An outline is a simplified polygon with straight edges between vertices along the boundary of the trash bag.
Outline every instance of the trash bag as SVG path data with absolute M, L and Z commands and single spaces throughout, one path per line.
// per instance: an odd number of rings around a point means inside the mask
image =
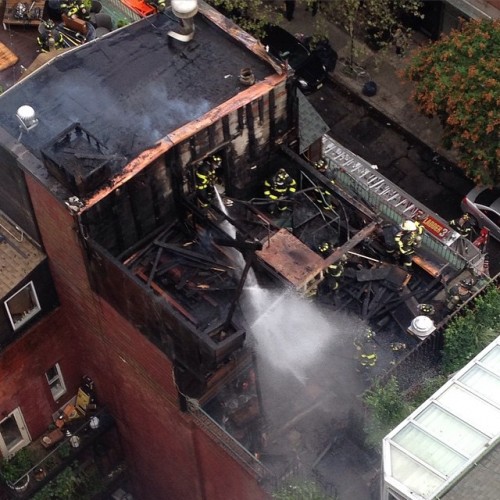
M 376 95 L 377 91 L 377 84 L 373 81 L 368 81 L 363 85 L 362 92 L 365 96 L 370 97 Z
M 325 67 L 328 72 L 333 72 L 335 69 L 338 57 L 337 53 L 331 46 L 328 39 L 320 39 L 316 44 L 312 52 L 314 54 L 320 59 L 322 63 Z

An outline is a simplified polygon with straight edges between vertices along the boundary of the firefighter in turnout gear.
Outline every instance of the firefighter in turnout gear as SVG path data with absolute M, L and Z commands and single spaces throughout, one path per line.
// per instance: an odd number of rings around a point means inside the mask
M 318 295 L 322 296 L 326 296 L 337 291 L 340 287 L 340 283 L 344 274 L 344 264 L 347 260 L 347 258 L 344 254 L 338 261 L 331 264 L 324 270 L 324 278 L 318 287 Z M 324 242 L 319 245 L 318 250 L 322 257 L 325 258 L 331 254 L 333 250 L 331 246 L 328 242 Z
M 408 220 L 401 223 L 400 230 L 396 235 L 394 239 L 396 249 L 402 261 L 403 266 L 408 269 L 412 266 L 412 257 L 415 252 L 415 248 L 420 245 L 421 238 L 418 234 L 418 229 L 413 220 Z
M 44 21 L 41 29 L 40 34 L 37 38 L 37 42 L 40 48 L 40 52 L 47 52 L 63 48 L 65 46 L 63 37 L 61 33 L 57 30 L 54 22 L 51 19 Z
M 314 191 L 316 202 L 321 209 L 326 211 L 333 212 L 335 209 L 335 199 L 331 192 L 321 187 L 317 187 Z M 331 183 L 334 184 L 334 182 L 332 179 Z
M 435 309 L 433 305 L 431 304 L 427 304 L 421 303 L 423 304 L 418 304 L 417 309 L 422 314 L 427 316 L 431 316 L 435 314 Z
M 316 162 L 313 165 L 316 170 L 324 175 L 326 175 L 328 166 L 327 163 L 324 159 L 321 159 Z
M 271 180 L 266 180 L 264 184 L 265 188 L 264 195 L 272 202 L 269 206 L 269 211 L 272 215 L 277 208 L 281 213 L 289 208 L 289 204 L 285 201 L 283 201 L 284 198 L 288 198 L 296 192 L 296 181 L 281 167 Z
M 90 21 L 90 13 L 92 2 L 84 0 L 63 0 L 60 4 L 60 8 L 62 12 L 71 18 L 77 18 L 81 19 L 85 21 Z
M 217 168 L 221 167 L 222 159 L 218 156 L 213 156 L 201 162 L 195 173 L 195 186 L 197 199 L 201 208 L 208 208 L 215 196 L 215 186 L 217 179 Z
M 448 298 L 446 304 L 447 307 L 450 311 L 454 309 L 464 302 L 472 296 L 474 292 L 473 288 L 475 283 L 472 278 L 468 278 L 462 280 L 458 283 L 452 286 L 448 291 Z
M 459 219 L 454 219 L 449 222 L 450 227 L 460 234 L 460 235 L 465 237 L 469 239 L 472 235 L 476 225 L 475 221 L 471 215 L 465 212 Z
M 369 328 L 365 330 L 362 336 L 357 337 L 354 341 L 354 345 L 356 349 L 361 370 L 363 371 L 367 371 L 371 368 L 375 367 L 377 362 L 377 352 L 376 354 L 377 346 L 375 340 L 375 333 Z

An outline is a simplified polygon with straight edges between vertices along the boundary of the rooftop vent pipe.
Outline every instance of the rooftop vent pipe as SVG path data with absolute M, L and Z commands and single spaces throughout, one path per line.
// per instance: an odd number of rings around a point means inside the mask
M 171 31 L 167 32 L 169 36 L 177 40 L 184 42 L 188 42 L 193 39 L 195 30 L 194 17 L 198 11 L 198 4 L 197 0 L 171 0 L 171 9 L 173 14 L 181 20 L 182 33 Z
M 255 76 L 251 68 L 242 68 L 240 72 L 239 78 L 240 82 L 244 85 L 249 86 L 253 85 L 256 81 Z
M 420 339 L 424 339 L 436 330 L 433 320 L 426 316 L 416 316 L 411 323 L 410 328 L 409 326 L 408 331 L 416 336 Z

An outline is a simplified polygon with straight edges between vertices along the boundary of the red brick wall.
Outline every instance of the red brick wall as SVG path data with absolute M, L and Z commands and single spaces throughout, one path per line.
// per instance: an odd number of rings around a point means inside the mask
M 180 412 L 170 360 L 110 306 L 93 294 L 88 283 L 83 252 L 79 244 L 74 221 L 64 205 L 59 202 L 35 180 L 27 178 L 28 184 L 42 237 L 48 256 L 61 305 L 72 325 L 72 345 L 80 371 L 90 376 L 95 382 L 98 401 L 106 405 L 116 418 L 124 451 L 135 486 L 136 498 L 151 500 L 171 499 L 175 500 L 258 499 L 263 497 L 254 479 L 240 469 L 239 465 L 224 453 L 203 434 L 196 433 L 189 416 Z
M 52 414 L 66 402 L 75 392 L 80 382 L 81 373 L 79 373 L 72 342 L 73 333 L 61 311 L 57 310 L 46 317 L 38 323 L 17 341 L 9 345 L 0 354 L 0 419 L 4 418 L 16 408 L 20 408 L 32 439 L 36 439 L 45 431 L 52 420 Z M 44 373 L 56 363 L 59 363 L 67 391 L 58 401 L 54 401 Z

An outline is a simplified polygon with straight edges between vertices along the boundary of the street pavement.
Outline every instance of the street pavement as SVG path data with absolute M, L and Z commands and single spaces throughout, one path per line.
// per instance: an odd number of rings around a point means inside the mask
M 367 71 L 367 75 L 361 75 L 357 77 L 348 76 L 342 69 L 341 58 L 348 58 L 350 45 L 347 33 L 341 28 L 325 19 L 319 11 L 313 18 L 310 11 L 305 11 L 305 6 L 297 2 L 293 20 L 289 21 L 285 19 L 281 23 L 283 28 L 294 34 L 301 33 L 307 36 L 312 35 L 316 32 L 327 33 L 331 45 L 337 52 L 339 56 L 339 62 L 336 69 L 330 76 L 333 82 L 348 89 L 368 104 L 382 113 L 390 120 L 398 125 L 408 134 L 413 136 L 427 145 L 436 153 L 453 163 L 457 163 L 457 157 L 454 151 L 450 151 L 443 148 L 440 142 L 443 134 L 442 128 L 437 118 L 427 118 L 420 114 L 411 100 L 412 85 L 404 81 L 398 76 L 398 72 L 403 69 L 405 64 L 409 59 L 411 51 L 426 43 L 429 39 L 416 32 L 409 48 L 403 57 L 396 55 L 394 48 L 376 52 L 364 44 L 357 43 L 361 47 L 356 63 Z M 378 90 L 376 96 L 368 97 L 362 94 L 362 86 L 368 80 L 373 80 L 377 85 Z

